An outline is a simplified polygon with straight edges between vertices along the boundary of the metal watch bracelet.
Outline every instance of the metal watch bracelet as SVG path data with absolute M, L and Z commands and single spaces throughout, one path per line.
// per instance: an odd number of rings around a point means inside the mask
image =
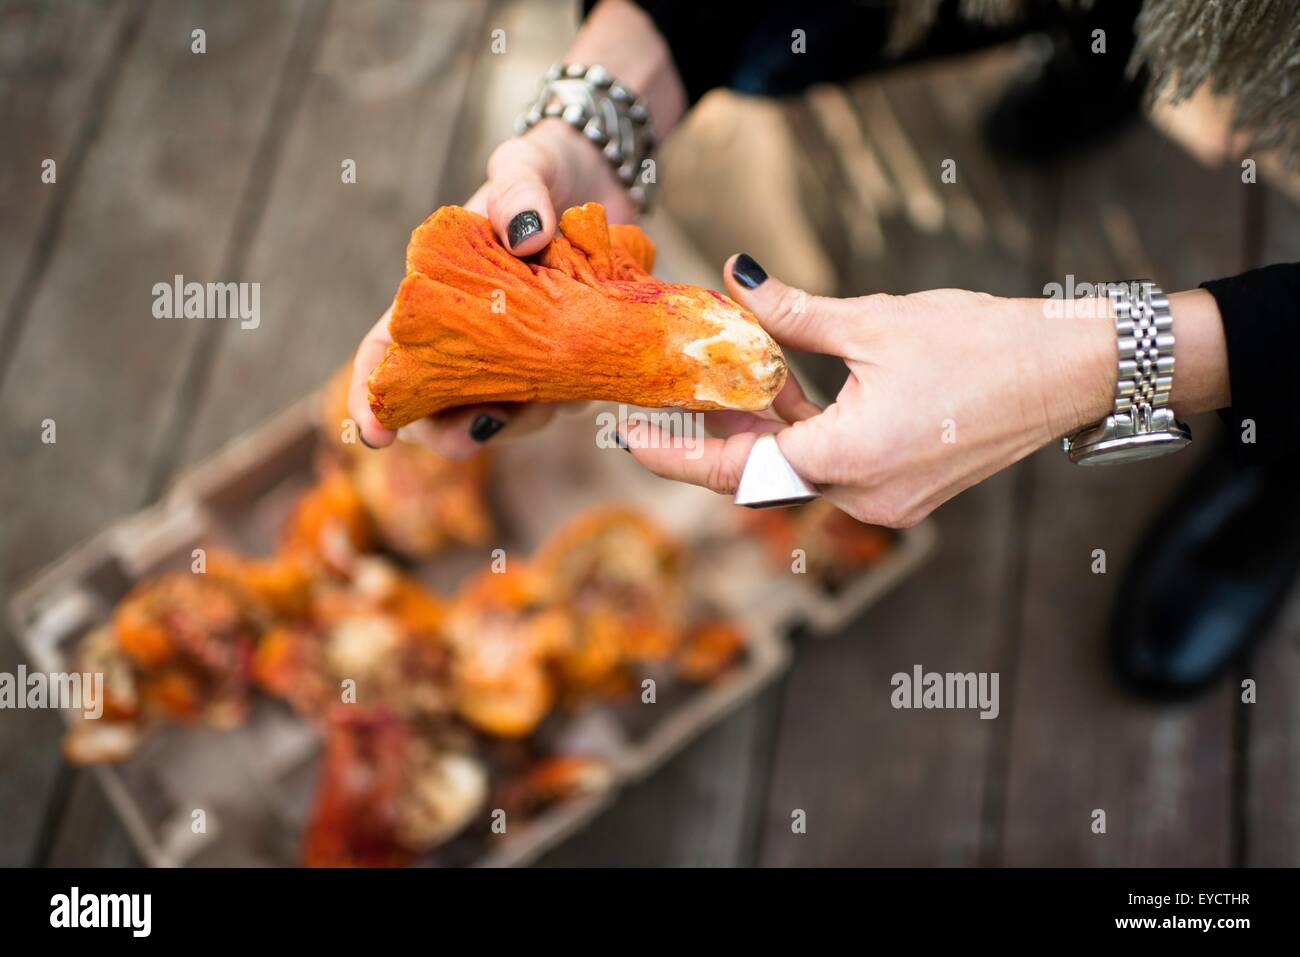
M 1136 284 L 1142 292 L 1135 297 L 1129 284 L 1111 284 L 1106 291 L 1115 311 L 1119 353 L 1119 370 L 1114 409 L 1115 413 L 1131 412 L 1145 430 L 1150 430 L 1153 409 L 1167 406 L 1175 369 L 1173 324 L 1166 295 L 1153 283 L 1143 279 Z
M 520 135 L 546 118 L 557 118 L 573 127 L 599 148 L 641 211 L 648 209 L 654 177 L 642 176 L 644 165 L 655 145 L 649 109 L 643 99 L 613 78 L 603 67 L 597 65 L 555 64 L 545 74 L 537 96 L 516 120 L 516 130 Z
M 1152 457 L 1185 447 L 1191 440 L 1190 429 L 1178 420 L 1168 406 L 1175 368 L 1173 319 L 1166 294 L 1152 280 L 1105 284 L 1106 294 L 1114 310 L 1118 352 L 1118 372 L 1113 411 L 1106 419 L 1063 439 L 1063 447 L 1072 462 L 1079 464 L 1106 464 Z

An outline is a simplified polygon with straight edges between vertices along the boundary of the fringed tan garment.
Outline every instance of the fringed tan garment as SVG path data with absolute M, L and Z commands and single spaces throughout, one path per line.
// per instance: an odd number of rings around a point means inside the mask
M 1252 149 L 1279 149 L 1292 165 L 1300 158 L 1300 1 L 1284 0 L 1145 0 L 1138 18 L 1135 63 L 1145 63 L 1153 75 L 1149 93 L 1152 100 L 1168 94 L 1172 103 L 1185 99 L 1206 82 L 1214 93 L 1235 97 L 1233 127 L 1247 134 Z
M 1173 104 L 1188 98 L 1205 83 L 1213 93 L 1235 98 L 1233 128 L 1246 134 L 1250 149 L 1278 149 L 1288 163 L 1300 162 L 1300 0 L 1144 0 L 1136 24 L 1137 43 L 1130 69 L 1146 66 L 1152 75 L 1148 95 L 1151 102 L 1167 97 Z M 903 51 L 922 41 L 943 0 L 900 0 L 890 42 L 891 49 Z M 1026 0 L 960 0 L 961 16 L 978 22 L 998 23 L 1011 22 L 1023 12 Z M 1064 7 L 1090 7 L 1094 0 L 1060 0 Z

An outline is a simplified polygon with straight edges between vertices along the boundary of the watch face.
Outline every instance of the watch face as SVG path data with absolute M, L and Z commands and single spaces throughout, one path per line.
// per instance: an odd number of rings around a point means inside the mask
M 1157 457 L 1182 449 L 1191 442 L 1190 431 L 1184 426 L 1178 431 L 1151 433 L 1113 439 L 1074 449 L 1071 453 L 1071 460 L 1081 465 L 1100 465 L 1119 464 Z

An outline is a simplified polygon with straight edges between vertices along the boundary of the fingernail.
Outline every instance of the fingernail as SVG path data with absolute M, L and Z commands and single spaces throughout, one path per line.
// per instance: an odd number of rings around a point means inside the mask
M 624 436 L 620 433 L 616 433 L 616 437 L 618 446 L 622 450 L 630 453 L 631 450 Z
M 373 450 L 378 450 L 380 447 L 370 444 L 365 437 L 364 432 L 358 430 L 358 437 L 362 444 L 366 447 Z
M 509 244 L 512 249 L 531 236 L 541 231 L 542 226 L 539 214 L 534 210 L 526 210 L 516 215 L 510 222 L 508 228 L 508 238 Z
M 485 442 L 502 429 L 506 425 L 504 421 L 487 414 L 480 414 L 473 421 L 468 431 L 471 438 L 477 442 L 481 443 Z
M 751 257 L 747 254 L 741 254 L 737 258 L 732 267 L 733 276 L 740 284 L 749 289 L 755 289 L 767 280 L 768 276 L 764 269 Z

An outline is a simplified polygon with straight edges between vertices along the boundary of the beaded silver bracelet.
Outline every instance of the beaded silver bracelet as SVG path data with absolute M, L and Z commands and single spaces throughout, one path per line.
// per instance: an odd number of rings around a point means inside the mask
M 645 164 L 655 146 L 650 114 L 644 100 L 612 77 L 603 67 L 597 65 L 555 64 L 545 74 L 537 96 L 516 121 L 516 130 L 520 135 L 546 118 L 558 118 L 576 129 L 599 149 L 613 168 L 634 202 L 643 212 L 648 208 L 654 177 L 645 175 Z

